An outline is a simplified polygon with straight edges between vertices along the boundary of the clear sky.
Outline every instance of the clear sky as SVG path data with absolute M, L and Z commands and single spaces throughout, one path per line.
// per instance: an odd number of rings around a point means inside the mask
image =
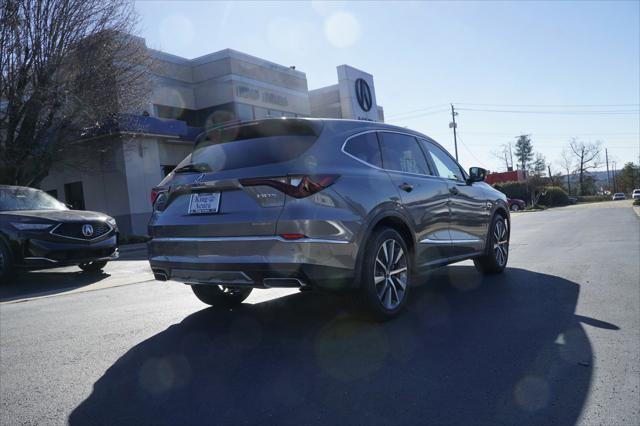
M 136 1 L 136 7 L 140 15 L 140 35 L 147 39 L 147 46 L 192 59 L 228 47 L 284 65 L 294 65 L 306 74 L 310 89 L 337 83 L 336 65 L 348 64 L 373 74 L 378 103 L 384 107 L 387 122 L 421 131 L 439 141 L 453 153 L 453 137 L 449 127 L 451 102 L 458 108 L 459 152 L 462 166 L 480 165 L 495 171 L 505 166 L 491 154 L 523 132 L 531 135 L 535 150 L 542 153 L 557 171 L 559 153 L 573 135 L 587 142 L 600 140 L 609 151 L 609 158 L 620 164 L 629 161 L 639 162 L 640 153 L 640 1 L 532 2 L 230 2 Z

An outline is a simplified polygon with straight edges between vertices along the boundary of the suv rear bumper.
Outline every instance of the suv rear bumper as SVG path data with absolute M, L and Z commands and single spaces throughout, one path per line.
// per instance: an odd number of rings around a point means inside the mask
M 352 242 L 340 240 L 305 239 L 290 241 L 277 236 L 257 236 L 253 237 L 198 237 L 154 238 L 148 244 L 150 266 L 158 280 L 173 280 L 189 284 L 236 285 L 262 288 L 279 287 L 315 286 L 330 288 L 339 288 L 350 287 L 353 282 L 356 250 Z

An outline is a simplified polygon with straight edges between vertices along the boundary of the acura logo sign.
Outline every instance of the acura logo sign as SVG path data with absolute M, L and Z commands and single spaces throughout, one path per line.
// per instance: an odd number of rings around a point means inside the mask
M 82 226 L 82 232 L 85 237 L 89 237 L 93 236 L 94 232 L 92 225 L 88 224 L 86 224 Z
M 368 84 L 363 78 L 358 78 L 355 83 L 355 90 L 357 101 L 359 105 L 363 111 L 367 112 L 371 109 L 372 105 L 372 97 L 370 89 Z

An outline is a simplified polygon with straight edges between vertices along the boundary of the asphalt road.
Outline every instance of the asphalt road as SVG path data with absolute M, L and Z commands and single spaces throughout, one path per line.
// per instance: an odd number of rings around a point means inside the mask
M 255 291 L 244 306 L 229 312 L 205 307 L 183 285 L 151 281 L 144 262 L 135 252 L 108 266 L 105 274 L 91 279 L 70 270 L 23 275 L 19 283 L 0 288 L 0 424 L 8 424 L 260 424 L 380 424 L 638 425 L 640 414 L 640 220 L 627 202 L 575 206 L 513 215 L 511 254 L 507 271 L 500 276 L 482 277 L 469 261 L 438 270 L 413 289 L 406 313 L 396 320 L 382 324 L 365 321 L 343 297 L 287 290 Z

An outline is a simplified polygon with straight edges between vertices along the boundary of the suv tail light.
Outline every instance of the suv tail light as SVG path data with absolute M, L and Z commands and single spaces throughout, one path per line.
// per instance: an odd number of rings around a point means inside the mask
M 272 187 L 286 194 L 295 198 L 302 198 L 307 197 L 328 187 L 336 181 L 339 175 L 314 175 L 312 176 L 295 176 L 264 178 L 258 178 L 240 179 L 240 183 L 244 186 L 259 186 L 263 185 Z
M 152 188 L 150 196 L 151 205 L 154 210 L 161 210 L 162 208 L 157 204 L 161 204 L 162 200 L 166 201 L 166 198 L 167 190 L 163 188 Z

